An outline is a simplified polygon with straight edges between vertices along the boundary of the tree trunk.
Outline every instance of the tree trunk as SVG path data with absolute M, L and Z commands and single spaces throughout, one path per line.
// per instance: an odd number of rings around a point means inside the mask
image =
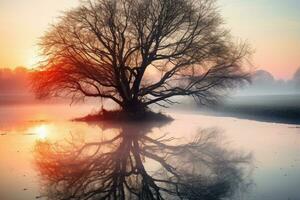
M 130 117 L 140 117 L 144 116 L 145 113 L 147 108 L 146 107 L 146 106 L 139 101 L 137 100 L 129 100 L 131 101 L 127 101 L 123 102 L 123 106 L 122 107 L 123 111 L 127 113 Z

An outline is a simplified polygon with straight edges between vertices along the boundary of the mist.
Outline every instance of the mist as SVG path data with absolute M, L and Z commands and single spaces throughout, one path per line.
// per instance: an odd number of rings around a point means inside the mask
M 300 94 L 300 67 L 294 74 L 293 78 L 288 80 L 283 80 L 274 78 L 272 74 L 270 72 L 263 70 L 258 70 L 253 73 L 252 78 L 252 83 L 240 88 L 236 91 L 235 90 L 234 96 L 247 96 L 268 95 L 293 95 Z

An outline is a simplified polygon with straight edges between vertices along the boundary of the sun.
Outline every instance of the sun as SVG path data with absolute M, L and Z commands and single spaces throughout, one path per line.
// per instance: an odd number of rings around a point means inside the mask
M 30 51 L 29 52 L 27 56 L 26 67 L 29 68 L 34 68 L 38 66 L 42 59 L 39 55 L 38 56 L 37 50 L 33 49 Z
M 34 130 L 39 140 L 46 140 L 48 136 L 48 131 L 45 125 L 41 125 L 37 127 L 36 126 L 35 130 Z

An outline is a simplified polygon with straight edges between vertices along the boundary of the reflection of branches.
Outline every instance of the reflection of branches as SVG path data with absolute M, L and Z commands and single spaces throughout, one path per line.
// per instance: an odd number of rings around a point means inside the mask
M 199 133 L 192 142 L 176 146 L 168 145 L 161 143 L 159 145 L 159 141 L 152 141 L 161 149 L 151 149 L 151 153 L 146 153 L 152 158 L 164 156 L 164 162 L 168 162 L 168 166 L 172 166 L 171 170 L 163 166 L 153 177 L 161 177 L 157 181 L 163 183 L 168 190 L 169 194 L 173 195 L 177 195 L 184 199 L 219 199 L 234 195 L 235 190 L 242 186 L 246 186 L 245 178 L 241 167 L 247 165 L 251 159 L 251 155 L 239 155 L 233 151 L 229 151 L 223 148 L 217 139 L 218 134 L 217 134 L 216 130 L 204 130 L 199 132 Z
M 216 131 L 200 131 L 193 141 L 188 143 L 174 145 L 174 140 L 165 136 L 158 139 L 154 139 L 146 135 L 136 134 L 127 129 L 111 139 L 99 142 L 72 145 L 72 149 L 67 149 L 60 145 L 52 145 L 47 142 L 39 142 L 36 147 L 36 162 L 42 177 L 46 184 L 46 196 L 50 199 L 72 199 L 76 200 L 91 199 L 159 199 L 221 199 L 234 195 L 236 189 L 246 186 L 243 167 L 248 165 L 251 159 L 250 155 L 239 155 L 234 152 L 226 150 L 218 143 Z

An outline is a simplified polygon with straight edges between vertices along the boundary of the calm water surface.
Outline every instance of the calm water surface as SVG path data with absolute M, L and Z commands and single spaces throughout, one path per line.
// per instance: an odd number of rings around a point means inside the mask
M 237 152 L 245 154 L 252 153 L 252 163 L 244 169 L 247 176 L 253 182 L 246 193 L 242 192 L 237 195 L 237 199 L 255 200 L 281 200 L 285 199 L 300 200 L 300 127 L 295 125 L 267 123 L 232 118 L 204 116 L 198 113 L 172 112 L 167 113 L 173 117 L 174 121 L 165 125 L 156 126 L 136 125 L 134 131 L 140 131 L 152 138 L 159 138 L 163 135 L 175 139 L 170 142 L 180 144 L 191 141 L 202 130 L 219 130 L 218 141 L 222 143 L 222 147 Z M 106 124 L 89 124 L 82 122 L 73 122 L 68 119 L 84 115 L 97 107 L 95 106 L 74 106 L 70 107 L 63 105 L 43 105 L 33 106 L 29 105 L 19 106 L 0 106 L 0 200 L 19 200 L 46 199 L 41 195 L 45 189 L 45 184 L 41 176 L 41 170 L 36 164 L 36 145 L 40 142 L 51 141 L 52 143 L 69 141 L 73 137 L 77 137 L 86 142 L 100 141 L 106 138 L 110 138 L 120 133 L 120 127 Z M 154 171 L 156 165 L 150 162 L 146 166 Z

